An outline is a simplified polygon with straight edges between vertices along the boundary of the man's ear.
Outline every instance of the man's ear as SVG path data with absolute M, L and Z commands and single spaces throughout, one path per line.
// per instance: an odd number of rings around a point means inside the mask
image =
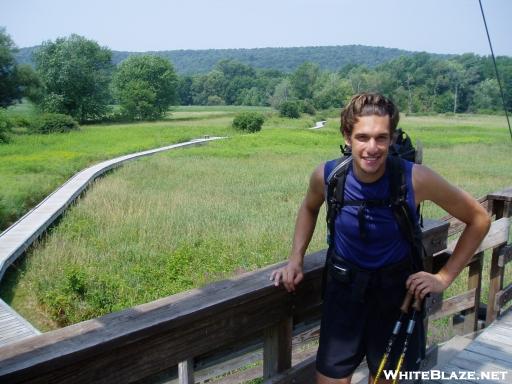
M 346 146 L 351 146 L 351 138 L 349 136 L 345 135 L 343 135 L 343 136 L 345 143 Z

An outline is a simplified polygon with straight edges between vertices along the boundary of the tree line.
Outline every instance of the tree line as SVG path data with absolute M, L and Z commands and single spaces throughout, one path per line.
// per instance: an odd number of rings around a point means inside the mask
M 342 107 L 355 92 L 374 91 L 390 96 L 404 113 L 456 113 L 493 112 L 502 109 L 499 90 L 490 58 L 472 54 L 456 55 L 445 58 L 426 53 L 401 56 L 373 68 L 358 64 L 347 64 L 336 70 L 321 69 L 320 64 L 306 61 L 290 73 L 272 69 L 262 69 L 231 59 L 220 60 L 208 73 L 192 75 L 178 75 L 173 65 L 168 59 L 154 55 L 131 56 L 115 66 L 112 61 L 112 51 L 93 41 L 77 35 L 44 42 L 34 54 L 35 69 L 14 62 L 16 48 L 5 30 L 0 30 L 0 106 L 8 106 L 26 97 L 35 103 L 42 111 L 67 114 L 81 122 L 120 118 L 132 120 L 141 119 L 156 119 L 162 117 L 171 105 L 246 105 L 271 106 L 278 109 L 295 105 L 300 111 L 313 114 L 317 110 Z M 507 109 L 512 111 L 512 57 L 498 57 L 497 62 L 503 81 Z M 111 105 L 118 105 L 120 109 L 112 110 Z
M 112 62 L 116 65 L 133 55 L 154 55 L 169 59 L 174 65 L 177 73 L 181 75 L 188 75 L 205 74 L 212 70 L 219 61 L 225 59 L 231 59 L 256 68 L 272 69 L 287 73 L 291 73 L 305 61 L 315 62 L 324 70 L 335 71 L 347 64 L 360 64 L 372 68 L 401 56 L 412 55 L 413 52 L 399 49 L 358 45 L 346 45 L 342 46 L 294 47 L 283 47 L 224 49 L 180 50 L 137 52 L 117 51 L 112 49 Z M 39 47 L 35 46 L 20 49 L 16 54 L 16 60 L 20 63 L 33 65 L 32 55 Z M 436 57 L 447 58 L 451 55 L 442 55 L 436 54 Z

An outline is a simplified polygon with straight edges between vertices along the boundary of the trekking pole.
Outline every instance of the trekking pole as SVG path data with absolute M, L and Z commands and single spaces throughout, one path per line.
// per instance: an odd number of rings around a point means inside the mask
M 395 371 L 395 375 L 392 383 L 395 384 L 398 382 L 398 377 L 404 361 L 408 346 L 409 339 L 413 332 L 416 321 L 416 316 L 421 310 L 421 300 L 415 299 L 413 305 L 413 311 L 407 327 L 405 341 L 404 339 L 403 349 L 397 364 Z
M 407 315 L 413 296 L 408 290 L 407 293 L 400 308 L 401 313 L 393 329 L 392 333 L 390 337 L 384 354 L 380 362 L 376 375 L 374 379 L 373 384 L 377 384 L 380 377 L 386 365 L 395 340 L 400 331 L 404 317 Z

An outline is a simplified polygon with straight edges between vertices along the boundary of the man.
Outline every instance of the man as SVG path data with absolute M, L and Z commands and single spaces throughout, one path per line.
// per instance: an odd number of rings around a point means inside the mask
M 329 259 L 330 263 L 324 298 L 319 348 L 317 356 L 317 384 L 350 383 L 351 376 L 364 357 L 367 361 L 372 382 L 398 314 L 406 289 L 420 301 L 431 292 L 439 293 L 446 289 L 466 265 L 489 229 L 490 220 L 486 211 L 467 193 L 455 187 L 427 167 L 402 160 L 407 188 L 407 204 L 411 217 L 417 221 L 416 208 L 422 201 L 430 200 L 467 225 L 446 265 L 436 274 L 411 270 L 411 245 L 400 231 L 390 207 L 373 207 L 343 206 L 335 219 L 333 244 Z M 390 100 L 378 94 L 363 93 L 354 96 L 342 113 L 341 129 L 346 145 L 351 148 L 352 160 L 346 175 L 344 193 L 345 199 L 359 201 L 390 198 L 390 172 L 387 160 L 390 144 L 399 119 L 399 112 Z M 317 167 L 311 176 L 307 193 L 298 212 L 290 257 L 287 265 L 274 271 L 271 276 L 277 287 L 281 281 L 288 292 L 293 292 L 303 278 L 303 258 L 314 231 L 319 210 L 325 199 L 327 177 L 335 166 L 334 160 Z M 418 370 L 425 338 L 420 320 L 412 336 L 403 370 Z M 350 271 L 347 282 L 337 276 L 335 270 Z M 398 356 L 394 353 L 389 360 L 396 362 Z

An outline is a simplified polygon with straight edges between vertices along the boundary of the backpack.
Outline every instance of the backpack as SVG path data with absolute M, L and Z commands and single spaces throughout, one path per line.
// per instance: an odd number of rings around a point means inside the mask
M 358 215 L 360 235 L 364 239 L 366 235 L 365 230 L 364 213 L 365 207 L 390 206 L 400 229 L 411 246 L 411 262 L 414 273 L 423 269 L 423 249 L 421 241 L 421 225 L 414 220 L 407 203 L 407 188 L 403 166 L 401 159 L 407 160 L 420 164 L 422 160 L 422 152 L 421 143 L 417 144 L 418 149 L 414 148 L 410 137 L 398 127 L 393 136 L 388 155 L 386 167 L 390 169 L 390 198 L 381 200 L 345 201 L 344 196 L 344 189 L 347 172 L 352 161 L 350 147 L 341 147 L 343 155 L 338 161 L 326 180 L 326 204 L 327 240 L 329 247 L 326 258 L 326 266 L 324 270 L 323 286 L 325 285 L 328 260 L 334 248 L 334 240 L 335 220 L 343 206 L 350 205 L 358 206 Z M 421 223 L 421 217 L 418 206 L 417 211 Z

